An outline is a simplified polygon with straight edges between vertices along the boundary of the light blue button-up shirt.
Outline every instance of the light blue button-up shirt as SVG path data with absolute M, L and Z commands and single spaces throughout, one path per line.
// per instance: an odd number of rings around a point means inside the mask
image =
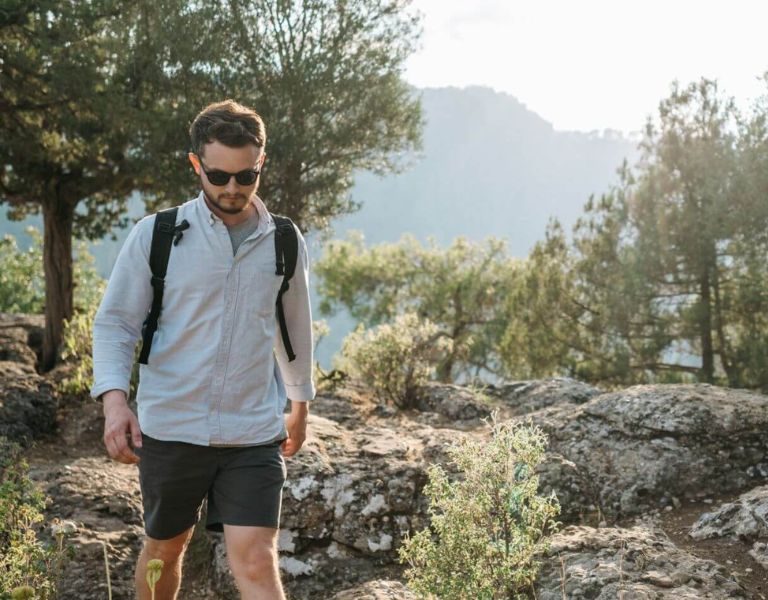
M 140 429 L 153 438 L 205 445 L 245 445 L 265 443 L 286 437 L 283 412 L 288 398 L 295 402 L 314 399 L 311 313 L 308 289 L 308 261 L 306 244 L 298 229 L 299 249 L 296 271 L 283 298 L 286 321 L 296 359 L 289 363 L 276 320 L 275 301 L 283 278 L 275 272 L 274 222 L 260 198 L 253 198 L 260 219 L 257 229 L 233 252 L 226 225 L 209 210 L 202 194 L 178 207 L 177 224 L 186 219 L 190 224 L 177 246 L 172 246 L 165 283 L 162 310 L 147 365 L 141 365 L 137 401 Z M 135 224 L 118 256 L 93 325 L 93 398 L 115 388 L 128 392 L 134 351 L 152 300 L 149 255 L 155 216 L 151 214 Z

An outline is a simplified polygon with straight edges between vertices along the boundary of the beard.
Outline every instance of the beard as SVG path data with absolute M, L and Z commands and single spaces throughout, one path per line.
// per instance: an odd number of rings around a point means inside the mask
M 204 196 L 210 205 L 223 213 L 231 215 L 236 215 L 248 209 L 250 202 L 250 198 L 255 195 L 258 188 L 258 184 L 248 196 L 241 194 L 233 195 L 221 193 L 216 194 L 201 180 Z M 229 199 L 225 206 L 221 201 L 225 199 Z M 228 205 L 235 201 L 235 206 Z

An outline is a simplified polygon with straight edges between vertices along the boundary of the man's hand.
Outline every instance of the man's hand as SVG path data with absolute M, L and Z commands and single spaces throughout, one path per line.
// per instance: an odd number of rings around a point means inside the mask
M 306 433 L 308 410 L 308 406 L 306 402 L 300 402 L 292 401 L 292 406 L 291 413 L 285 419 L 286 429 L 289 437 L 281 444 L 281 447 L 284 457 L 289 457 L 297 453 L 303 444 L 306 438 Z
M 141 434 L 137 417 L 128 407 L 125 393 L 121 390 L 110 390 L 103 395 L 105 423 L 104 430 L 104 442 L 109 455 L 113 459 L 126 464 L 134 464 L 139 462 L 139 457 L 134 453 L 132 448 L 142 447 Z

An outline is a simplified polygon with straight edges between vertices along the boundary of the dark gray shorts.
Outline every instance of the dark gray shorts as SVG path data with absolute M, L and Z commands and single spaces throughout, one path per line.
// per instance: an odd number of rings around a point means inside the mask
M 145 529 L 148 536 L 155 539 L 171 539 L 199 522 L 203 501 L 207 498 L 207 530 L 223 531 L 223 524 L 278 528 L 279 524 L 283 486 L 286 480 L 286 468 L 279 442 L 266 445 L 242 447 L 209 447 L 182 442 L 157 440 L 142 433 L 142 447 L 135 450 L 141 460 L 138 465 L 144 513 Z

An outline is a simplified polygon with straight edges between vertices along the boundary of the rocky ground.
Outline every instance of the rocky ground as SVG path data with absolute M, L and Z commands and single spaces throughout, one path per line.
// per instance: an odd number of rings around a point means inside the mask
M 404 586 L 396 554 L 402 534 L 426 526 L 426 504 L 421 492 L 429 462 L 446 462 L 446 447 L 460 436 L 488 436 L 484 418 L 497 408 L 502 418 L 531 420 L 549 434 L 550 454 L 540 473 L 542 492 L 555 491 L 563 507 L 563 530 L 556 534 L 535 589 L 537 599 L 768 598 L 768 435 L 768 397 L 757 394 L 708 386 L 639 386 L 609 394 L 570 379 L 517 382 L 482 393 L 455 386 L 430 385 L 421 393 L 418 409 L 402 412 L 379 404 L 371 392 L 351 386 L 319 396 L 310 409 L 309 438 L 300 452 L 289 460 L 280 536 L 281 566 L 289 597 L 346 600 L 414 598 Z M 0 318 L 0 348 L 0 376 L 0 430 L 34 442 L 27 452 L 32 474 L 52 499 L 47 516 L 71 519 L 79 526 L 71 541 L 75 554 L 66 574 L 62 598 L 107 598 L 102 545 L 108 548 L 114 600 L 131 598 L 132 568 L 143 534 L 136 467 L 110 462 L 102 447 L 100 406 L 88 400 L 57 400 L 50 377 L 39 377 L 31 366 L 37 324 Z M 182 598 L 193 600 L 236 598 L 219 538 L 197 531 L 188 558 Z

